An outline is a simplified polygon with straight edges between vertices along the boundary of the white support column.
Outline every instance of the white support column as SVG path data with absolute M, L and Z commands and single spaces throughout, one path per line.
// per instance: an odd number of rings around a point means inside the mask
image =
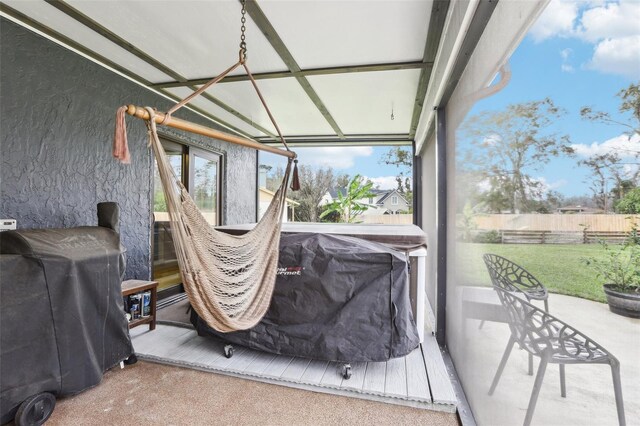
M 419 338 L 421 343 L 424 341 L 425 303 L 427 303 L 426 296 L 426 262 L 427 250 L 421 247 L 420 249 L 414 250 L 409 253 L 409 257 L 417 257 L 417 264 L 416 279 L 417 283 L 416 290 L 416 315 L 415 319 L 418 330 Z

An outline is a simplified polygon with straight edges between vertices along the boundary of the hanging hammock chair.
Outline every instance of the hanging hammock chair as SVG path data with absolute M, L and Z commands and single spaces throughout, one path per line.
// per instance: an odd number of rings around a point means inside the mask
M 175 249 L 183 284 L 192 307 L 209 326 L 221 332 L 227 332 L 251 328 L 259 322 L 269 307 L 276 277 L 280 232 L 288 184 L 293 164 L 292 189 L 296 191 L 299 187 L 296 155 L 289 149 L 246 64 L 246 47 L 243 33 L 239 61 L 221 74 L 175 105 L 165 114 L 148 107 L 143 108 L 132 105 L 121 107 L 117 113 L 113 155 L 125 164 L 130 161 L 124 122 L 125 113 L 146 120 L 149 136 L 149 142 L 156 160 L 168 210 Z M 210 226 L 171 166 L 158 137 L 157 123 L 286 156 L 289 160 L 280 187 L 276 192 L 267 210 L 255 227 L 244 235 L 236 236 L 219 231 Z M 212 86 L 242 64 L 287 151 L 266 146 L 259 143 L 171 117 L 172 113 Z

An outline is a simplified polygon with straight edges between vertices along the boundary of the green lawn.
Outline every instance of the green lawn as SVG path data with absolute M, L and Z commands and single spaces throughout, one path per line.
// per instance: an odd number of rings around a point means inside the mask
M 600 257 L 604 254 L 602 247 L 597 244 L 577 244 L 573 245 L 539 244 L 490 244 L 458 243 L 457 281 L 468 285 L 491 285 L 490 279 L 482 258 L 483 253 L 493 253 L 507 258 L 525 268 L 543 283 L 551 292 L 580 297 L 600 302 L 607 302 L 601 284 L 597 279 L 594 271 L 586 266 L 580 259 L 587 257 Z

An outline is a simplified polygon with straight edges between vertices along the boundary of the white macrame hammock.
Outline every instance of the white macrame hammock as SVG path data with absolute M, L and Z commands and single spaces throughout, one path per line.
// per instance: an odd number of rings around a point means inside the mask
M 292 164 L 296 164 L 295 153 L 290 151 L 245 62 L 245 52 L 241 49 L 239 62 L 172 107 L 166 114 L 158 113 L 152 108 L 142 108 L 131 105 L 121 107 L 116 114 L 116 126 L 113 155 L 123 163 L 128 163 L 130 159 L 126 136 L 125 113 L 145 119 L 149 133 L 149 142 L 155 156 L 169 214 L 171 230 L 182 281 L 192 307 L 209 326 L 221 332 L 227 332 L 251 328 L 259 322 L 269 308 L 276 277 L 280 232 L 289 178 L 292 172 Z M 156 122 L 210 136 L 260 149 L 268 149 L 272 152 L 290 157 L 283 180 L 264 215 L 252 230 L 240 236 L 232 235 L 214 229 L 205 219 L 188 192 L 174 173 L 157 134 Z M 266 148 L 261 144 L 180 120 L 171 118 L 171 114 L 216 83 L 240 65 L 244 67 L 286 150 Z M 293 165 L 292 187 L 295 191 L 299 186 L 296 165 Z
M 197 313 L 211 327 L 222 332 L 246 329 L 255 325 L 265 314 L 269 306 L 276 277 L 280 233 L 288 180 L 292 162 L 289 162 L 281 185 L 264 215 L 253 229 L 241 236 L 231 235 L 217 230 L 210 226 L 181 182 L 176 176 L 157 135 L 156 124 L 153 118 L 146 122 L 149 129 L 150 143 L 155 156 L 170 218 L 172 234 L 181 275 L 190 303 Z

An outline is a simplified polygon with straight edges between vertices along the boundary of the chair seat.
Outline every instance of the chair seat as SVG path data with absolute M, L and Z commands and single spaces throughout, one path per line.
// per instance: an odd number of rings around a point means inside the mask
M 540 300 L 544 300 L 548 298 L 548 293 L 545 288 L 533 288 L 522 291 L 527 295 L 528 299 Z
M 559 335 L 540 339 L 531 340 L 528 337 L 524 342 L 530 352 L 536 354 L 542 352 L 547 348 L 549 344 L 552 346 L 552 354 L 549 361 L 559 363 L 608 363 L 610 359 L 609 354 L 591 341 L 587 341 L 568 335 Z M 538 350 L 533 349 L 535 346 Z
M 610 356 L 600 348 L 581 341 L 577 339 L 566 338 L 564 339 L 553 339 L 551 340 L 554 350 L 551 360 L 559 361 L 582 362 L 608 362 Z

